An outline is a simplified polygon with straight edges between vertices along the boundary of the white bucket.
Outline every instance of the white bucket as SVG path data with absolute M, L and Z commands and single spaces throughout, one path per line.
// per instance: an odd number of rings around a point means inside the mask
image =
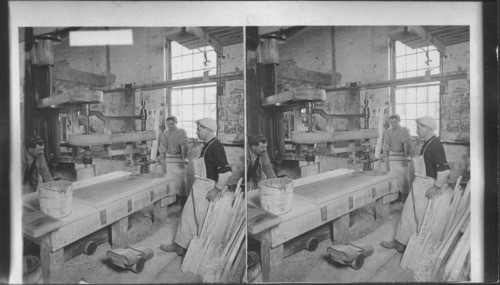
M 40 208 L 42 212 L 51 216 L 55 218 L 61 218 L 67 216 L 71 213 L 72 198 L 73 190 L 72 183 L 68 181 L 61 180 L 59 181 L 54 181 L 43 183 L 38 185 L 38 194 L 39 198 Z
M 285 177 L 286 178 L 280 178 L 264 179 L 260 181 L 260 197 L 261 207 L 265 210 L 270 212 L 274 214 L 280 215 L 288 212 L 292 209 L 293 195 L 293 180 L 289 178 Z

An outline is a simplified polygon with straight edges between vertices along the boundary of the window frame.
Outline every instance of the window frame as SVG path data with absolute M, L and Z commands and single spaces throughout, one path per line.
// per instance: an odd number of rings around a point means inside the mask
M 437 81 L 433 81 L 422 83 L 415 82 L 408 84 L 392 86 L 390 88 L 390 94 L 391 108 L 392 114 L 396 114 L 396 90 L 399 88 L 412 88 L 434 86 L 439 86 L 438 97 L 438 117 L 436 118 L 438 125 L 438 129 L 436 135 L 440 137 L 441 135 L 441 113 L 442 103 L 443 83 L 440 79 Z M 391 80 L 396 80 L 397 75 L 396 58 L 396 40 L 392 39 L 389 39 L 389 53 L 390 69 L 389 73 Z M 439 55 L 439 64 L 438 68 L 439 72 L 430 75 L 443 75 L 443 56 L 441 52 L 435 48 Z M 409 128 L 411 134 L 416 136 L 416 129 L 413 130 Z M 421 74 L 420 76 L 404 77 L 402 78 L 407 78 L 422 77 Z M 425 102 L 429 103 L 428 98 Z M 417 105 L 418 98 L 415 103 Z
M 166 74 L 165 79 L 166 81 L 189 80 L 189 79 L 203 77 L 203 75 L 199 76 L 193 76 L 194 72 L 215 71 L 215 75 L 220 74 L 221 66 L 220 58 L 212 47 L 208 45 L 197 49 L 189 50 L 193 52 L 188 54 L 180 53 L 180 55 L 173 55 L 172 50 L 175 41 L 165 39 L 165 63 Z M 168 87 L 167 94 L 166 103 L 168 114 L 178 116 L 178 114 L 173 114 L 174 107 L 180 106 L 182 109 L 183 103 L 176 104 L 174 106 L 173 93 L 177 90 L 184 92 L 183 90 L 193 90 L 193 98 L 192 102 L 187 104 L 192 105 L 193 119 L 193 126 L 195 121 L 194 112 L 195 105 L 202 105 L 205 113 L 206 105 L 212 105 L 215 109 L 215 120 L 218 116 L 218 108 L 219 98 L 217 95 L 217 83 L 214 82 L 200 83 L 195 84 L 188 82 L 184 84 L 178 85 L 174 87 Z M 195 59 L 195 55 L 202 54 L 206 52 L 213 52 L 215 56 L 213 56 L 209 59 L 215 66 L 208 69 L 194 69 L 195 63 L 193 62 L 192 67 L 193 69 L 188 71 L 183 70 L 182 59 L 189 56 L 194 61 Z M 202 89 L 204 98 L 202 103 L 195 103 L 194 98 L 194 89 Z M 206 92 L 208 88 L 214 88 L 215 102 L 206 103 Z M 173 72 L 173 58 L 181 58 L 181 72 Z M 197 139 L 195 126 L 192 130 L 187 130 L 189 139 Z M 192 121 L 182 119 L 178 117 L 178 124 L 179 128 L 184 128 L 183 123 Z M 191 76 L 186 78 L 182 75 L 188 72 L 192 72 Z M 181 74 L 181 78 L 171 79 L 177 74 Z M 181 46 L 179 43 L 175 43 Z

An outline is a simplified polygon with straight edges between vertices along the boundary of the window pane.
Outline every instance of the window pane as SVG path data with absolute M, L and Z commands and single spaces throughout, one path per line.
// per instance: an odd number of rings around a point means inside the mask
M 180 57 L 175 57 L 177 58 L 172 58 L 172 73 L 178 73 L 182 71 L 182 58 Z
M 170 56 L 175 57 L 182 55 L 181 45 L 174 41 L 172 41 L 171 44 L 172 51 L 172 55 Z
M 417 102 L 427 102 L 427 87 L 420 87 L 418 88 L 417 89 Z
M 205 90 L 205 103 L 216 103 L 216 87 L 214 86 L 212 87 L 206 87 Z
M 416 117 L 416 104 L 407 104 L 406 107 L 406 118 L 409 119 L 415 119 Z
M 430 65 L 434 67 L 438 67 L 440 64 L 440 56 L 438 51 L 436 50 L 432 51 L 429 51 L 429 59 L 431 60 Z
M 440 118 L 439 117 L 439 103 L 429 103 L 428 106 L 428 116 L 430 116 L 436 119 Z
M 406 62 L 407 66 L 406 67 L 408 71 L 416 70 L 416 56 L 412 55 L 405 58 L 407 59 Z
M 406 78 L 412 77 L 416 77 L 416 72 L 414 71 L 409 71 L 408 73 L 407 71 Z
M 415 117 L 419 118 L 422 117 L 427 116 L 427 110 L 428 108 L 427 103 L 421 103 L 417 104 L 417 116 Z
M 216 75 L 217 73 L 216 74 L 216 69 L 209 69 L 211 70 L 207 70 L 209 71 L 208 74 L 211 75 Z
M 204 116 L 206 117 L 210 117 L 211 118 L 216 119 L 216 104 L 206 104 L 205 107 L 205 112 Z
M 181 104 L 181 90 L 177 89 L 172 89 L 171 92 L 171 97 L 172 105 L 177 105 Z
M 415 103 L 416 101 L 416 88 L 407 88 L 406 91 L 406 102 L 409 103 Z
M 395 109 L 396 114 L 400 115 L 400 116 L 404 115 L 405 107 L 405 105 L 401 104 L 396 104 Z
M 404 55 L 406 51 L 406 45 L 405 45 L 398 41 L 395 42 L 396 56 Z
M 429 86 L 428 91 L 429 98 L 429 102 L 439 102 L 439 86 Z
M 193 59 L 191 57 L 185 56 L 183 57 L 182 58 L 182 67 L 184 71 L 193 70 Z
M 400 79 L 405 77 L 406 73 L 407 72 L 398 72 L 400 73 L 396 73 L 396 79 Z
M 439 68 L 432 68 L 431 73 L 432 74 L 440 74 L 440 72 Z
M 204 63 L 205 61 L 203 53 L 196 53 L 198 54 L 194 54 L 193 59 L 194 57 L 194 64 L 193 69 L 196 70 L 202 70 L 204 67 Z
M 427 58 L 425 54 L 426 53 L 420 52 L 422 53 L 417 53 L 417 69 L 426 69 L 427 67 L 427 62 L 426 64 Z
M 182 113 L 183 121 L 189 120 L 193 120 L 193 110 L 192 106 L 194 105 L 182 105 Z
M 182 118 L 180 112 L 180 106 L 173 106 L 171 107 L 172 111 L 172 115 L 176 116 L 178 119 L 179 120 L 183 119 Z
M 401 88 L 397 88 L 396 91 L 395 97 L 396 101 L 396 103 L 405 103 L 406 101 L 406 94 L 405 89 Z
M 193 91 L 193 103 L 196 104 L 200 104 L 204 103 L 204 89 L 202 88 L 194 88 Z
M 204 105 L 202 104 L 196 104 L 198 105 L 193 105 L 194 112 L 195 116 L 201 116 L 205 117 L 204 114 Z
M 204 74 L 203 70 L 198 70 L 193 72 L 193 76 L 191 77 L 203 77 L 204 75 Z
M 172 74 L 172 80 L 176 80 L 181 79 L 181 75 L 179 74 Z
M 182 104 L 192 104 L 193 102 L 193 90 L 191 89 L 183 89 L 182 92 Z
M 217 57 L 215 51 L 211 50 L 213 51 L 207 52 L 207 57 L 210 62 L 210 63 L 209 67 L 214 68 L 216 68 L 217 64 Z

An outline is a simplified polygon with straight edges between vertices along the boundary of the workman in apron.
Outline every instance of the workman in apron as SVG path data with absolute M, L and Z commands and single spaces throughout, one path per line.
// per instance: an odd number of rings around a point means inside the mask
M 174 116 L 170 116 L 166 118 L 166 130 L 161 134 L 159 150 L 160 154 L 157 158 L 157 161 L 165 165 L 165 169 L 166 177 L 174 180 L 174 182 L 170 185 L 169 189 L 173 189 L 175 193 L 169 193 L 169 195 L 176 195 L 179 205 L 184 206 L 187 199 L 188 193 L 186 185 L 186 166 L 188 162 L 187 155 L 189 149 L 188 144 L 188 139 L 186 131 L 183 129 L 177 128 L 177 118 Z
M 247 162 L 246 167 L 247 179 L 247 183 L 241 186 L 246 187 L 246 190 L 251 190 L 258 189 L 260 180 L 264 179 L 275 178 L 277 177 L 274 171 L 269 157 L 267 151 L 267 138 L 261 134 L 255 134 L 253 135 L 248 135 L 247 140 Z M 228 182 L 228 186 L 232 186 L 236 187 L 239 179 L 243 177 L 245 173 L 245 167 L 240 167 L 232 175 Z
M 44 182 L 54 181 L 54 180 L 48 168 L 46 160 L 44 156 L 44 140 L 37 136 L 26 138 L 25 144 L 25 148 L 22 154 L 23 185 L 22 194 L 26 194 L 36 192 L 38 184 Z
M 181 220 L 178 226 L 176 236 L 173 243 L 168 245 L 162 244 L 159 249 L 169 252 L 175 252 L 180 256 L 184 256 L 192 239 L 200 233 L 204 222 L 210 201 L 216 200 L 222 195 L 222 191 L 227 184 L 228 180 L 232 176 L 231 168 L 227 161 L 226 153 L 222 144 L 215 135 L 217 127 L 215 120 L 208 118 L 204 118 L 197 121 L 197 135 L 204 143 L 199 159 L 194 160 L 195 180 L 191 191 L 182 212 Z
M 429 199 L 433 199 L 441 194 L 442 189 L 446 186 L 448 178 L 450 174 L 450 168 L 447 162 L 445 153 L 441 142 L 434 132 L 437 127 L 436 121 L 431 117 L 426 116 L 416 120 L 418 136 L 426 142 L 422 147 L 420 156 L 414 158 L 415 168 L 415 180 L 413 181 L 412 188 L 403 208 L 400 220 L 397 226 L 394 240 L 388 242 L 384 241 L 380 244 L 386 248 L 395 249 L 399 252 L 404 252 L 411 236 L 416 233 L 421 226 Z
M 410 133 L 408 128 L 400 126 L 400 116 L 396 114 L 389 116 L 389 122 L 391 126 L 385 133 L 383 141 L 381 160 L 389 164 L 391 173 L 395 173 L 397 178 L 395 185 L 396 190 L 401 193 L 402 200 L 404 203 L 408 195 L 410 187 L 408 163 L 407 159 L 410 147 L 409 141 L 410 139 Z

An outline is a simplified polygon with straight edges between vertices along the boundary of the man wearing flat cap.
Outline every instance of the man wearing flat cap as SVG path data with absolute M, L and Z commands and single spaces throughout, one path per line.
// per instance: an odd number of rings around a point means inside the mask
M 50 172 L 45 159 L 44 154 L 44 140 L 37 136 L 28 137 L 25 141 L 25 148 L 22 155 L 23 184 L 22 195 L 30 193 L 37 191 L 37 186 L 39 183 L 52 181 L 54 180 Z
M 215 135 L 217 129 L 217 125 L 214 119 L 208 118 L 204 118 L 196 121 L 197 127 L 197 135 L 204 143 L 199 158 L 193 161 L 195 173 L 195 180 L 182 212 L 181 220 L 178 226 L 176 236 L 173 243 L 168 245 L 163 244 L 159 247 L 166 252 L 175 252 L 180 256 L 184 256 L 190 243 L 193 238 L 201 233 L 201 229 L 207 213 L 209 202 L 218 199 L 232 174 L 230 165 L 227 161 L 226 153 L 222 144 Z
M 264 179 L 275 178 L 277 177 L 272 167 L 267 151 L 267 139 L 264 135 L 260 134 L 257 134 L 248 136 L 247 169 L 247 177 L 248 183 L 247 190 L 258 189 L 260 180 Z
M 269 157 L 267 151 L 267 138 L 261 134 L 255 134 L 247 136 L 247 158 L 246 169 L 247 177 L 246 190 L 251 190 L 258 189 L 260 180 L 268 178 L 275 178 L 277 177 L 274 171 Z M 240 167 L 230 178 L 228 184 L 235 187 L 239 179 L 243 177 L 245 173 L 244 167 Z
M 169 189 L 174 189 L 175 193 L 168 193 L 177 195 L 178 202 L 182 207 L 185 204 L 188 193 L 186 185 L 186 164 L 188 163 L 187 154 L 189 149 L 188 144 L 188 139 L 186 131 L 183 129 L 177 128 L 177 118 L 174 116 L 170 116 L 166 118 L 166 130 L 161 134 L 159 150 L 160 154 L 156 160 L 165 165 L 166 176 L 174 180 L 173 186 Z
M 403 208 L 400 220 L 397 226 L 394 240 L 388 242 L 382 241 L 381 246 L 388 248 L 395 249 L 399 252 L 404 252 L 411 236 L 415 233 L 422 223 L 423 219 L 429 199 L 435 199 L 441 192 L 443 188 L 447 185 L 447 181 L 450 174 L 450 168 L 447 162 L 443 146 L 441 142 L 434 132 L 437 128 L 436 120 L 429 116 L 417 119 L 417 133 L 419 137 L 425 141 L 421 151 L 420 156 L 414 159 L 415 169 L 415 179 L 413 182 L 412 188 Z

